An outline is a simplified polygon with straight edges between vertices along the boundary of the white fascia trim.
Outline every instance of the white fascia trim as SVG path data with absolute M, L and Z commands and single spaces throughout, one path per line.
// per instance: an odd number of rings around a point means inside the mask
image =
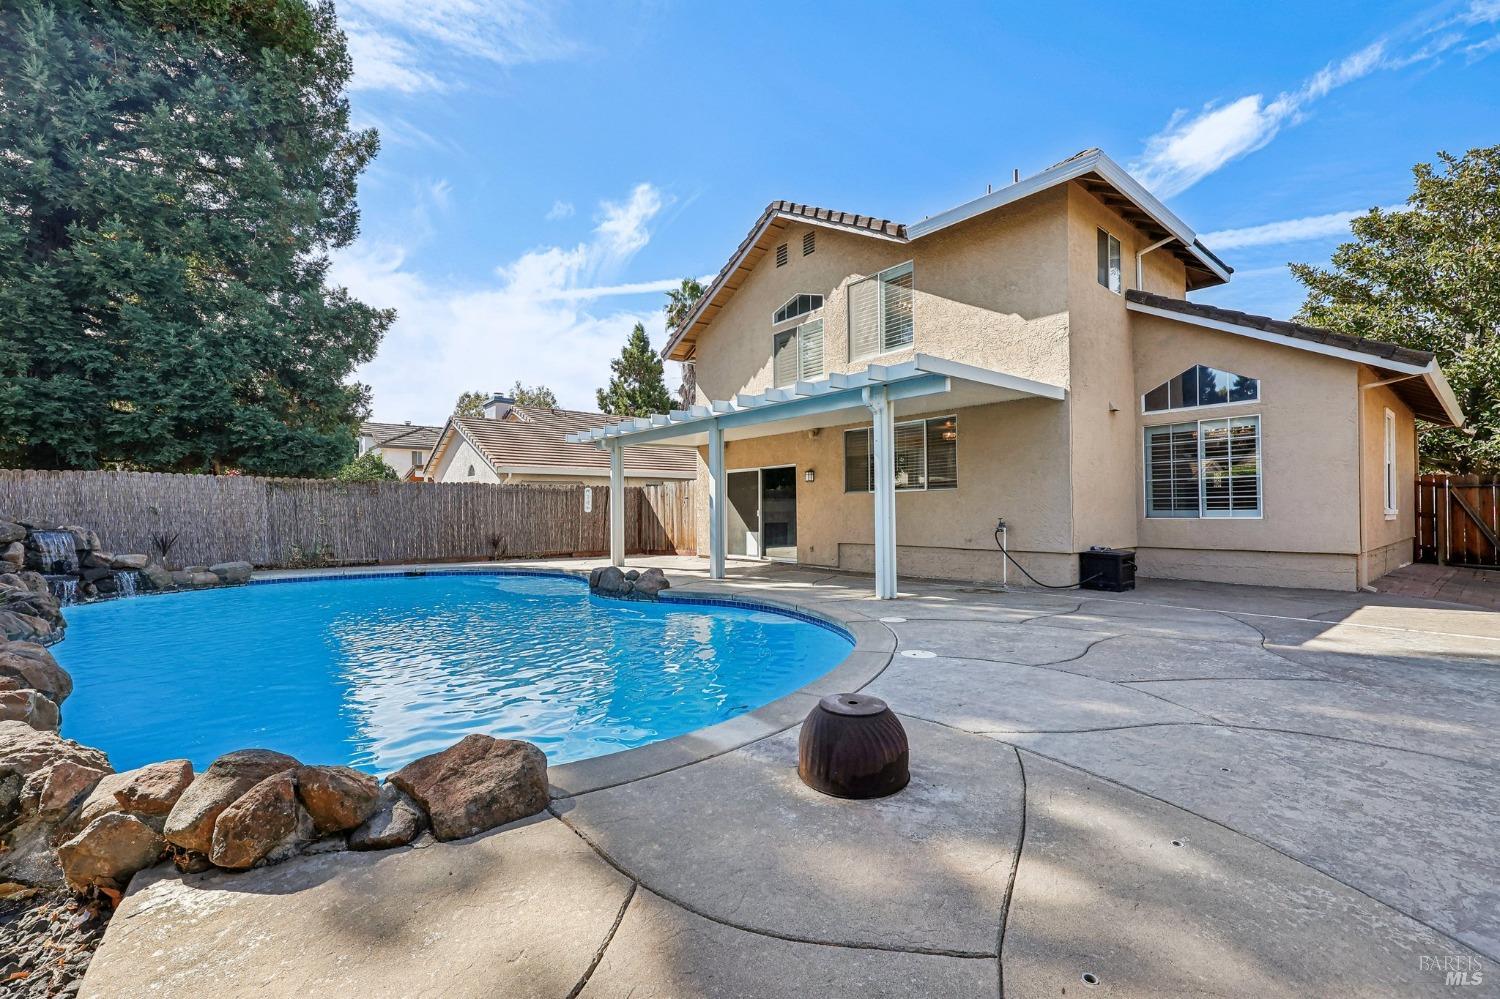
M 1443 409 L 1456 428 L 1461 429 L 1465 426 L 1465 416 L 1444 374 L 1434 358 L 1422 372 L 1423 376 L 1428 382 Z
M 908 239 L 914 241 L 924 236 L 1090 173 L 1097 173 L 1115 187 L 1171 234 L 1206 267 L 1226 283 L 1231 277 L 1227 270 L 1198 247 L 1196 233 L 1121 167 L 1100 150 L 1088 156 L 1045 170 L 1040 173 L 907 227 Z
M 515 465 L 497 466 L 498 473 L 505 475 L 537 475 L 600 478 L 609 479 L 611 469 L 607 466 Z M 624 471 L 626 478 L 654 478 L 687 480 L 696 478 L 696 471 L 683 471 L 647 470 L 626 465 Z
M 1266 342 L 1380 368 L 1415 375 L 1427 375 L 1432 367 L 1401 362 L 1350 349 L 1303 339 L 1230 322 L 1191 315 L 1134 302 L 1127 301 L 1126 306 L 1128 310 L 1211 329 L 1235 334 Z

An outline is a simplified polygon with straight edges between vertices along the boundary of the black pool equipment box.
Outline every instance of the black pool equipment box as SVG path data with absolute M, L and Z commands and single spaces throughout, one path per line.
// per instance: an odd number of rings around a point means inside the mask
M 1134 590 L 1136 569 L 1135 552 L 1096 547 L 1079 553 L 1080 567 L 1080 588 L 1116 592 Z

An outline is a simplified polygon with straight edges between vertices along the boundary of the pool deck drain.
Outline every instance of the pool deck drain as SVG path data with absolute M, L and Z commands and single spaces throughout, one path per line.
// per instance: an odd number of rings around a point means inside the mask
M 1500 615 L 1410 598 L 1146 581 L 1132 594 L 1005 592 L 907 580 L 896 603 L 868 599 L 869 579 L 806 567 L 734 563 L 727 581 L 711 582 L 696 558 L 633 559 L 668 571 L 675 592 L 762 599 L 844 624 L 857 650 L 816 689 L 865 690 L 891 703 L 910 735 L 912 784 L 891 798 L 851 802 L 814 793 L 796 778 L 796 726 L 817 701 L 811 687 L 705 732 L 551 770 L 554 799 L 549 812 L 470 840 L 374 854 L 325 854 L 239 875 L 144 872 L 132 885 L 83 984 L 82 996 L 283 996 L 350 993 L 463 996 L 1031 996 L 1098 990 L 1103 995 L 1448 995 L 1443 958 L 1489 970 L 1475 996 L 1500 983 L 1500 851 L 1491 826 L 1500 809 Z M 563 560 L 526 566 L 577 569 L 590 563 Z M 896 651 L 931 652 L 918 663 Z

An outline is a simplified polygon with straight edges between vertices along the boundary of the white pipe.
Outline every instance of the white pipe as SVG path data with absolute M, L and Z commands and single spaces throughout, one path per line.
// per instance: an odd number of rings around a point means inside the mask
M 1144 291 L 1144 270 L 1143 259 L 1145 255 L 1173 241 L 1176 237 L 1168 236 L 1144 248 L 1136 253 L 1136 289 Z

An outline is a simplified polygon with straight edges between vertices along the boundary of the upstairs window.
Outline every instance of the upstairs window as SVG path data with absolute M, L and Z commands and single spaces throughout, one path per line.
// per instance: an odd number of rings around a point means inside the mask
M 1387 408 L 1384 413 L 1384 514 L 1387 519 L 1395 519 L 1398 513 L 1397 452 L 1396 431 L 1396 420 L 1394 412 Z
M 417 450 L 410 451 L 410 463 L 414 466 L 422 466 L 425 462 L 425 452 Z
M 779 324 L 816 311 L 822 309 L 824 305 L 824 296 L 817 294 L 799 294 L 791 298 L 773 314 L 773 324 Z
M 956 445 L 956 416 L 951 416 L 895 423 L 894 457 L 895 461 L 895 489 L 902 491 L 948 489 L 957 488 Z M 845 430 L 845 492 L 869 492 L 873 490 L 874 466 L 870 427 Z
M 804 256 L 809 255 L 815 251 L 815 234 L 812 230 L 804 234 L 802 245 L 802 252 Z
M 913 264 L 907 262 L 851 284 L 848 290 L 850 360 L 857 360 L 897 350 L 912 345 L 914 338 L 913 311 Z
M 776 249 L 776 267 L 782 267 L 788 263 L 788 245 L 784 243 L 778 245 Z
M 819 319 L 773 334 L 773 380 L 776 387 L 791 385 L 799 380 L 807 381 L 819 378 L 824 374 L 823 321 Z
M 1112 292 L 1119 294 L 1122 290 L 1121 261 L 1121 245 L 1119 240 L 1100 228 L 1097 232 L 1098 282 Z
M 1255 518 L 1261 516 L 1260 423 L 1258 415 L 1148 427 L 1145 431 L 1146 515 L 1151 518 Z
M 1255 379 L 1202 365 L 1196 365 L 1143 395 L 1142 411 L 1146 413 L 1160 412 L 1233 403 L 1257 401 L 1259 397 L 1259 381 Z

